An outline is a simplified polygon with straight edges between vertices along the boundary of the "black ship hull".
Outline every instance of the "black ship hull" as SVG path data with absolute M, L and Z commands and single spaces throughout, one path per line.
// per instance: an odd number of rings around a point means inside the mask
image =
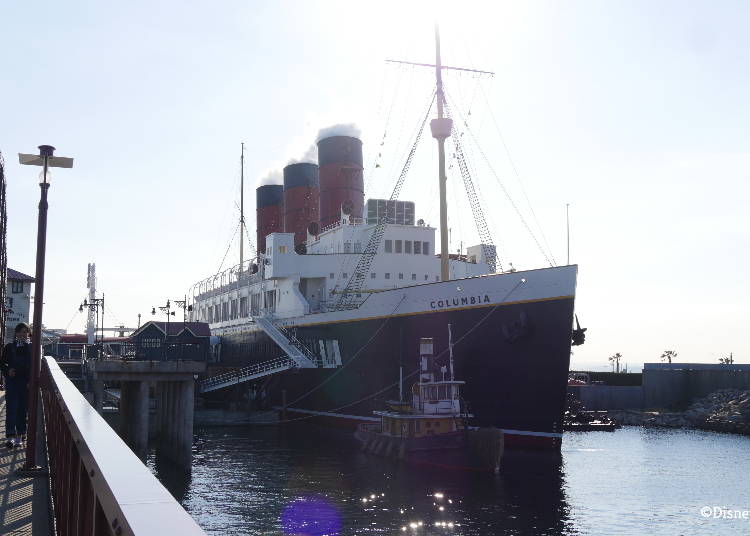
M 290 370 L 237 387 L 254 393 L 255 399 L 267 406 L 280 407 L 286 402 L 286 419 L 313 419 L 335 425 L 352 426 L 374 420 L 372 411 L 383 407 L 385 401 L 399 395 L 399 369 L 403 368 L 403 392 L 408 395 L 416 378 L 419 337 L 432 337 L 438 364 L 448 366 L 448 323 L 452 329 L 455 378 L 467 382 L 462 394 L 474 418 L 470 424 L 479 427 L 493 426 L 503 430 L 508 448 L 560 449 L 570 351 L 574 300 L 572 295 L 515 302 L 443 309 L 386 317 L 301 325 L 292 328 L 298 338 L 316 353 L 330 354 L 335 340 L 335 359 L 341 363 L 336 367 Z M 261 330 L 250 322 L 245 330 L 221 335 L 221 367 L 242 367 L 279 357 L 281 349 Z

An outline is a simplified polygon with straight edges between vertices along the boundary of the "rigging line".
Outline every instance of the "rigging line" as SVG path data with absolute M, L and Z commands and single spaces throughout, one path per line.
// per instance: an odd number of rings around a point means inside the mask
M 373 259 L 364 259 L 364 255 L 374 255 L 377 251 L 370 251 L 371 247 L 370 245 L 376 233 L 380 233 L 381 237 L 377 239 L 378 245 L 384 231 L 381 227 L 381 221 L 373 226 L 372 233 L 363 253 L 359 256 L 355 255 L 348 255 L 343 258 L 339 266 L 339 273 L 344 273 L 345 268 L 348 277 L 349 271 L 355 261 L 357 263 L 351 276 L 346 278 L 347 281 L 343 291 L 349 291 L 356 274 L 368 272 Z M 435 98 L 435 91 L 431 89 L 430 103 L 424 117 L 416 127 L 413 136 L 415 140 L 400 174 L 392 190 L 390 197 L 390 201 L 396 200 L 415 153 Z M 345 292 L 337 302 L 337 307 L 345 301 L 351 306 L 350 300 Z M 360 265 L 367 266 L 365 271 L 360 270 Z M 359 285 L 361 289 L 362 280 Z
M 493 111 L 489 104 L 489 100 L 482 86 L 481 90 L 491 118 L 498 134 L 514 174 L 515 175 L 533 218 L 540 232 L 543 241 L 552 259 L 552 266 L 558 265 L 547 240 L 543 228 L 540 224 L 529 198 L 514 161 L 496 119 Z M 469 133 L 473 136 L 473 133 Z
M 463 340 L 467 337 L 487 320 L 499 307 L 503 305 L 513 292 L 514 293 L 526 280 L 522 277 L 504 296 L 501 300 L 490 309 L 479 321 L 475 323 L 462 335 L 455 340 L 452 345 L 454 349 Z M 379 395 L 385 391 L 398 385 L 399 381 L 397 381 L 374 393 L 368 395 L 355 401 L 336 408 L 325 410 L 323 411 L 332 412 L 338 411 L 373 398 Z M 317 417 L 316 415 L 309 416 L 286 420 L 267 424 L 279 424 Z M 450 351 L 450 346 L 448 346 L 435 356 L 436 362 Z M 403 378 L 405 380 L 418 373 L 420 369 L 417 369 Z M 291 409 L 288 407 L 300 400 L 299 399 L 287 405 L 286 409 Z M 371 342 L 372 338 L 366 342 L 366 346 Z M 386 322 L 391 319 L 387 317 Z
M 218 276 L 220 272 L 221 273 L 224 262 L 230 250 L 235 237 L 240 226 L 239 222 L 236 226 L 224 255 L 217 271 L 214 277 Z
M 552 266 L 556 265 L 549 257 L 524 217 L 510 195 L 510 194 L 500 179 L 490 162 L 487 156 L 483 150 L 469 125 L 459 110 L 458 112 L 462 119 L 468 133 L 470 137 L 473 141 L 477 149 L 484 159 L 486 164 L 500 186 L 506 197 L 524 226 L 529 233 L 547 262 Z
M 72 316 L 65 328 L 66 333 L 67 332 L 70 326 L 75 319 L 77 315 L 81 314 L 81 310 L 80 312 L 76 307 L 75 311 Z
M 356 295 L 360 292 L 378 249 L 388 221 L 388 209 L 374 228 L 363 253 L 359 257 L 354 272 L 347 282 L 344 291 L 335 306 L 336 310 L 359 307 L 363 302 L 355 304 Z M 425 113 L 416 133 L 416 137 L 389 199 L 390 204 L 398 199 L 402 187 L 411 165 L 433 105 L 437 94 L 433 92 Z
M 467 165 L 461 142 L 460 137 L 455 129 L 453 129 L 451 136 L 457 160 L 463 181 L 464 185 L 480 239 L 481 248 L 485 258 L 485 261 L 489 267 L 491 272 L 495 273 L 498 266 L 502 272 L 502 266 L 498 259 L 497 250 L 485 218 L 481 200 L 477 194 L 477 190 Z M 447 100 L 444 100 L 444 107 L 446 112 L 446 116 L 450 118 L 452 115 L 452 110 Z
M 403 79 L 404 72 L 403 69 L 398 69 L 399 75 L 387 113 L 384 124 L 384 131 L 380 143 L 375 150 L 377 151 L 377 157 L 374 158 L 372 162 L 372 167 L 369 174 L 365 179 L 364 187 L 364 191 L 369 193 L 369 188 L 371 184 L 375 170 L 379 168 L 382 157 L 382 152 L 385 145 L 387 135 L 392 111 L 398 94 L 398 90 Z M 382 109 L 378 111 L 379 116 Z M 385 76 L 384 78 L 383 86 L 385 83 Z

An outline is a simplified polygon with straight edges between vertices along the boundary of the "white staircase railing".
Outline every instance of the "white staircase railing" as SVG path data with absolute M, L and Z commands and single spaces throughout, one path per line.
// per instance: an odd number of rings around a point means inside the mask
M 317 357 L 311 352 L 292 334 L 287 330 L 274 324 L 269 316 L 259 316 L 254 318 L 255 323 L 293 360 L 299 368 L 316 368 Z
M 200 391 L 203 393 L 220 389 L 273 374 L 285 371 L 297 367 L 296 361 L 289 357 L 281 357 L 275 359 L 259 363 L 230 372 L 210 377 L 200 382 Z

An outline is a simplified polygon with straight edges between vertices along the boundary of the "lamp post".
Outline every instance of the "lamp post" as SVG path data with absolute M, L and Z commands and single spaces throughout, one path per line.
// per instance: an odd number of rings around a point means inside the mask
M 167 353 L 167 346 L 169 334 L 169 325 L 170 315 L 175 317 L 175 311 L 171 310 L 171 303 L 169 299 L 168 299 L 165 306 L 159 306 L 158 309 L 163 312 L 167 315 L 167 322 L 165 332 L 165 341 L 164 350 L 165 354 L 164 356 L 165 360 L 168 356 Z M 152 307 L 151 315 L 156 315 L 156 308 Z
M 101 306 L 102 310 L 101 321 L 101 338 L 103 341 L 104 335 L 104 296 L 102 293 L 102 298 L 91 298 L 90 300 L 86 299 L 79 305 L 79 312 L 82 312 L 84 308 L 95 309 L 96 313 L 96 327 L 95 334 L 99 329 L 99 307 Z
M 40 186 L 41 192 L 38 210 L 38 233 L 37 238 L 34 310 L 32 330 L 32 353 L 31 374 L 29 382 L 28 423 L 25 470 L 37 472 L 41 470 L 36 464 L 36 454 L 40 364 L 41 358 L 41 337 L 46 247 L 47 213 L 48 207 L 47 196 L 50 176 L 49 167 L 73 168 L 73 158 L 57 157 L 53 156 L 55 148 L 49 145 L 39 145 L 39 155 L 25 154 L 19 153 L 19 162 L 23 165 L 34 165 L 43 167 L 40 177 Z

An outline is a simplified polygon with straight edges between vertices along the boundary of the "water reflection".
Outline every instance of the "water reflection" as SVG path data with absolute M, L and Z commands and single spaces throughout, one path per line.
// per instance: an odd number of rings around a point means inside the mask
M 312 536 L 364 534 L 442 534 L 465 535 L 537 534 L 542 535 L 575 534 L 569 518 L 564 489 L 563 466 L 560 456 L 546 453 L 507 453 L 499 475 L 420 468 L 393 460 L 362 453 L 351 435 L 309 426 L 283 427 L 198 429 L 198 442 L 194 457 L 192 479 L 159 458 L 154 458 L 154 468 L 158 476 L 209 534 L 302 534 Z

